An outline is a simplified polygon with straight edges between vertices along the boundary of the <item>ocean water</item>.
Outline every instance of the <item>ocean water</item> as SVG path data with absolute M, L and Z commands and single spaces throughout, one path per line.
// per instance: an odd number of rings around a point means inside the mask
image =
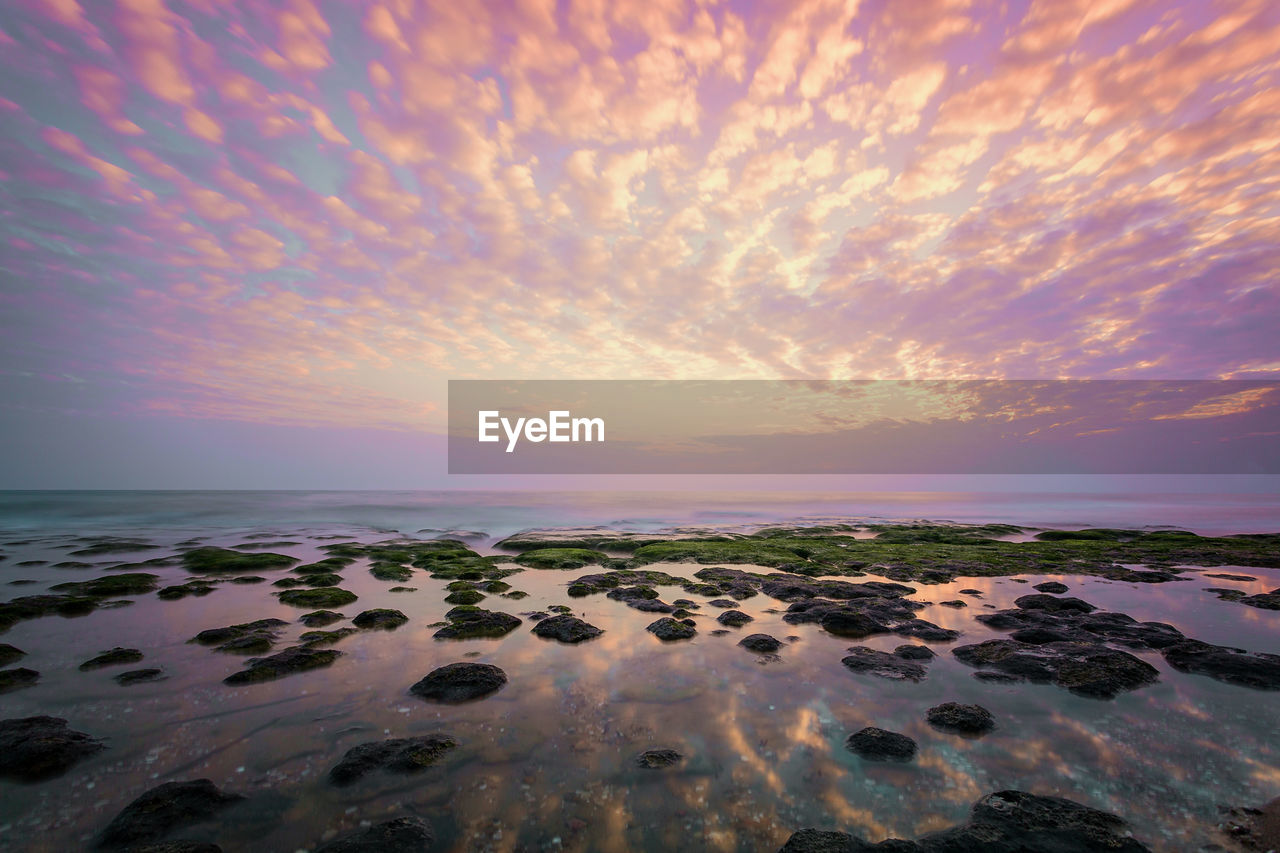
M 41 672 L 37 686 L 0 695 L 0 718 L 50 714 L 107 741 L 109 747 L 57 779 L 32 785 L 0 780 L 0 850 L 58 851 L 84 848 L 125 804 L 163 781 L 204 778 L 251 799 L 223 817 L 176 836 L 216 840 L 228 851 L 306 850 L 365 823 L 413 813 L 432 824 L 441 851 L 773 851 L 801 826 L 841 829 L 869 838 L 911 837 L 961 822 L 980 795 L 1010 787 L 1066 797 L 1120 814 L 1154 850 L 1191 850 L 1217 842 L 1218 805 L 1259 805 L 1280 793 L 1280 702 L 1271 694 L 1173 671 L 1157 653 L 1137 653 L 1160 671 L 1160 683 L 1105 701 L 1079 697 L 1051 685 L 983 683 L 947 650 L 1000 635 L 972 619 L 983 608 L 1005 608 L 1040 580 L 1060 580 L 1087 601 L 1134 617 L 1171 623 L 1193 638 L 1280 653 L 1280 614 L 1219 600 L 1205 586 L 1260 592 L 1280 587 L 1280 554 L 1275 568 L 1225 568 L 1254 579 L 1137 584 L 1070 575 L 976 578 L 918 588 L 915 599 L 935 603 L 920 615 L 964 635 L 953 643 L 930 643 L 938 654 L 923 682 L 893 681 L 848 672 L 839 662 L 852 644 L 890 650 L 907 640 L 893 635 L 853 641 L 781 620 L 786 605 L 761 594 L 738 605 L 756 621 L 721 637 L 708 598 L 662 586 L 662 597 L 697 600 L 698 636 L 665 644 L 643 630 L 655 617 L 599 595 L 574 600 L 564 593 L 569 581 L 589 571 L 525 570 L 506 579 L 527 598 L 489 597 L 481 606 L 520 615 L 562 603 L 606 633 L 591 642 L 569 647 L 531 635 L 531 619 L 503 638 L 444 642 L 431 636 L 447 609 L 445 582 L 418 570 L 404 593 L 370 575 L 365 559 L 342 569 L 342 587 L 360 596 L 343 614 L 379 607 L 400 608 L 411 621 L 395 631 L 362 631 L 333 646 L 344 654 L 329 668 L 238 688 L 221 683 L 244 659 L 187 642 L 199 630 L 270 617 L 288 620 L 277 651 L 307 630 L 269 584 L 220 584 L 207 596 L 168 601 L 140 594 L 130 606 L 18 622 L 0 639 L 29 653 L 19 664 Z M 1272 496 L 681 493 L 321 492 L 34 493 L 0 494 L 0 598 L 41 593 L 59 582 L 109 575 L 113 566 L 177 553 L 192 542 L 230 547 L 262 542 L 303 561 L 320 559 L 328 542 L 460 535 L 485 553 L 504 535 L 530 528 L 601 526 L 646 531 L 676 527 L 746 530 L 769 524 L 844 519 L 1000 521 L 1039 526 L 1179 527 L 1207 534 L 1280 530 Z M 324 777 L 347 750 L 361 742 L 430 733 L 450 733 L 460 744 L 441 764 L 411 776 L 374 774 L 350 788 L 334 788 Z M 498 664 L 510 684 L 485 700 L 456 706 L 429 705 L 408 694 L 408 687 L 437 666 L 465 660 Z M 870 764 L 843 749 L 847 735 L 869 724 L 906 733 L 921 745 L 911 764 Z M 999 727 L 978 741 L 936 732 L 924 720 L 925 709 L 944 701 L 976 702 L 994 711 Z M 166 680 L 123 688 L 110 677 L 122 668 L 81 673 L 77 664 L 115 645 L 141 649 Z M 147 540 L 152 550 L 80 558 L 70 554 L 101 535 Z M 687 757 L 679 767 L 659 772 L 636 768 L 634 755 L 652 747 L 675 747 Z M 739 637 L 756 631 L 787 640 L 777 658 L 762 658 L 736 646 Z M 177 565 L 152 568 L 165 586 L 191 577 Z M 937 606 L 963 589 L 979 589 L 965 610 Z M 662 564 L 667 573 L 691 578 L 701 565 Z M 57 568 L 70 559 L 90 568 Z
M 832 521 L 945 520 L 967 523 L 1001 522 L 1031 526 L 1068 527 L 1182 528 L 1206 535 L 1280 531 L 1280 492 L 1190 493 L 1168 492 L 956 492 L 928 491 L 832 492 L 766 491 L 627 491 L 455 491 L 0 491 L 0 530 L 60 530 L 87 533 L 139 530 L 224 531 L 270 525 L 361 528 L 389 534 L 432 535 L 446 530 L 482 533 L 481 541 L 490 543 L 523 529 L 538 528 L 605 526 L 648 532 L 672 527 L 743 529 L 783 523 Z

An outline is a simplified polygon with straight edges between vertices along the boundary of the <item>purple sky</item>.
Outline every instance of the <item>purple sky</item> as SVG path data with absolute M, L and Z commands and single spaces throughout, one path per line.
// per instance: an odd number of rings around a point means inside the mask
M 222 485 L 220 471 L 238 471 L 238 486 L 389 485 L 400 470 L 439 486 L 447 378 L 1280 378 L 1280 5 L 1270 0 L 1155 2 L 1151 0 L 742 2 L 566 0 L 475 3 L 163 0 L 11 0 L 0 6 L 0 421 L 0 486 Z

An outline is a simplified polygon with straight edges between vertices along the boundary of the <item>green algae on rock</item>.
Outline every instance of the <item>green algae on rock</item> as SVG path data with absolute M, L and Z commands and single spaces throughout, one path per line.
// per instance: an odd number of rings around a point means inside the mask
M 302 607 L 326 608 L 339 607 L 356 601 L 358 597 L 352 592 L 335 587 L 319 587 L 310 589 L 295 589 L 282 592 L 278 596 L 281 603 Z
M 231 685 L 253 684 L 278 679 L 297 673 L 329 666 L 343 653 L 332 649 L 317 649 L 306 646 L 296 646 L 268 657 L 249 659 L 247 668 L 223 679 L 224 683 Z
M 593 564 L 605 564 L 609 559 L 606 555 L 598 551 L 579 548 L 541 548 L 534 550 L 526 551 L 513 559 L 517 564 L 532 568 L 545 569 L 577 569 Z
M 185 552 L 182 556 L 182 564 L 190 572 L 198 574 L 223 573 L 243 573 L 287 567 L 299 562 L 297 558 L 275 553 L 244 553 L 214 546 L 203 546 Z

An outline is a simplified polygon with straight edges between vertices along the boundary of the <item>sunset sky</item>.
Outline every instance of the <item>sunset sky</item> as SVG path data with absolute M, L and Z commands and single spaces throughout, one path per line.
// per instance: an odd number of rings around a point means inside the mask
M 421 451 L 439 460 L 447 378 L 1280 378 L 1280 5 L 1271 0 L 1156 2 L 1145 0 L 718 2 L 532 0 L 510 3 L 161 0 L 11 0 L 0 6 L 0 360 L 7 486 L 103 482 L 162 453 L 155 485 L 191 484 L 246 446 L 255 460 L 284 448 L 321 469 L 356 444 L 378 443 L 378 465 Z M 178 471 L 184 451 L 204 465 Z

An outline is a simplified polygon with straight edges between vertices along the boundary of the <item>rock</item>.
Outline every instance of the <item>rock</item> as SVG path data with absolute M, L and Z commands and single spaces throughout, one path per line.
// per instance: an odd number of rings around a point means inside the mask
M 252 658 L 247 661 L 248 668 L 224 678 L 224 683 L 230 685 L 240 685 L 258 683 L 277 679 L 301 672 L 329 666 L 343 653 L 332 649 L 317 649 L 306 646 L 290 647 L 269 657 Z
M 1034 645 L 1012 640 L 996 639 L 973 645 L 964 646 L 951 650 L 956 658 L 972 666 L 996 670 L 1012 676 L 1036 682 L 1050 682 L 1083 696 L 1109 699 L 1124 691 L 1136 689 L 1157 682 L 1158 670 L 1132 655 L 1097 643 L 1077 642 L 1052 642 Z
M 968 606 L 963 600 L 956 599 L 954 600 L 940 601 L 939 605 L 958 609 L 960 608 L 964 608 Z
M 299 620 L 304 626 L 315 628 L 320 628 L 341 620 L 346 617 L 342 614 L 328 610 L 319 610 L 303 615 Z
M 996 630 L 1013 630 L 1012 637 L 1024 643 L 1039 644 L 1062 641 L 1091 642 L 1106 641 L 1141 649 L 1160 649 L 1186 639 L 1177 629 L 1168 624 L 1155 622 L 1139 622 L 1122 613 L 1068 609 L 1055 612 L 1043 609 L 1011 609 L 975 616 L 978 621 Z
M 46 716 L 0 720 L 0 777 L 27 782 L 39 781 L 61 775 L 78 762 L 106 748 L 103 742 L 85 733 L 70 729 L 66 719 Z
M 201 631 L 191 641 L 196 643 L 216 646 L 219 651 L 248 654 L 267 652 L 271 650 L 279 636 L 279 629 L 290 624 L 283 619 L 269 618 L 235 625 Z
M 917 748 L 915 741 L 908 736 L 874 727 L 867 727 L 849 736 L 844 744 L 848 750 L 867 760 L 876 761 L 895 761 L 902 762 L 909 761 L 915 756 Z
M 775 653 L 783 646 L 782 642 L 768 634 L 758 633 L 747 636 L 739 641 L 738 645 L 756 653 L 767 654 Z
M 920 853 L 1087 853 L 1149 853 L 1149 848 L 1128 835 L 1125 822 L 1116 816 L 1061 798 L 1039 796 L 1018 791 L 1002 791 L 985 796 L 972 807 L 969 822 L 910 841 L 893 839 L 875 844 L 845 833 L 807 829 L 795 832 L 781 849 L 780 853 Z
M 983 591 L 976 589 L 969 588 L 967 589 L 962 589 L 958 591 L 960 594 L 972 596 L 983 596 Z
M 1239 600 L 1243 604 L 1261 609 L 1274 610 L 1280 610 L 1280 587 L 1267 593 L 1260 593 L 1244 597 Z
M 692 638 L 697 632 L 692 620 L 679 621 L 665 616 L 647 626 L 646 630 L 665 641 L 679 640 Z
M 378 629 L 391 630 L 408 622 L 408 618 L 403 612 L 393 609 L 378 608 L 365 611 L 353 618 L 352 622 L 356 627 L 364 629 Z
M 726 610 L 717 617 L 717 622 L 728 627 L 740 627 L 754 620 L 753 617 L 741 611 L 735 610 Z
M 203 842 L 184 840 L 173 840 L 138 846 L 129 846 L 129 853 L 223 853 L 222 848 L 215 844 Z
M 535 635 L 564 643 L 575 644 L 601 636 L 603 630 L 575 617 L 567 615 L 558 615 L 541 620 L 532 630 Z
M 197 579 L 181 584 L 164 587 L 157 592 L 157 597 L 163 600 L 176 600 L 191 596 L 201 597 L 212 593 L 216 588 L 215 582 Z
M 242 795 L 221 792 L 208 778 L 182 782 L 168 782 L 147 791 L 128 805 L 111 821 L 98 838 L 97 847 L 124 847 L 158 840 L 179 827 L 210 820 L 222 811 L 245 799 Z
M 457 746 L 456 740 L 449 735 L 433 734 L 408 738 L 384 740 L 361 744 L 348 750 L 340 761 L 329 772 L 329 780 L 339 786 L 351 784 L 374 770 L 402 773 L 412 773 L 434 764 L 447 752 Z
M 674 766 L 683 760 L 683 755 L 676 750 L 668 748 L 649 749 L 636 756 L 636 763 L 639 767 L 647 769 L 659 769 Z
M 850 654 L 842 659 L 842 664 L 853 672 L 869 674 L 890 679 L 919 681 L 927 676 L 927 670 L 924 666 L 896 653 L 892 654 L 866 647 L 853 647 L 848 650 Z M 915 655 L 915 651 L 907 654 Z M 913 649 L 917 647 L 906 647 Z
M 431 701 L 452 704 L 483 698 L 496 692 L 507 684 L 507 676 L 503 670 L 494 665 L 478 663 L 461 662 L 449 664 L 436 669 L 409 688 L 412 694 Z
M 1273 851 L 1280 850 L 1280 797 L 1272 800 L 1260 808 L 1244 807 L 1227 808 L 1219 806 L 1219 811 L 1224 815 L 1218 826 L 1224 834 L 1246 850 L 1253 851 Z
M 428 850 L 434 841 L 434 836 L 428 824 L 420 818 L 411 816 L 398 818 L 380 823 L 320 845 L 314 853 L 415 853 Z
M 837 603 L 823 599 L 810 599 L 793 602 L 782 619 L 791 624 L 819 623 L 828 632 L 839 636 L 857 639 L 880 634 L 893 633 L 929 641 L 949 641 L 959 636 L 959 632 L 941 627 L 916 617 L 915 613 L 926 605 L 898 596 L 869 596 L 858 600 Z M 869 583 L 859 586 L 873 586 Z
M 930 660 L 936 657 L 936 653 L 927 646 L 908 644 L 896 646 L 893 653 L 896 656 L 905 660 Z
M 81 582 L 66 582 L 53 585 L 50 589 L 64 594 L 94 598 L 102 598 L 144 594 L 153 591 L 157 588 L 159 579 L 157 575 L 146 573 L 121 573 Z
M 730 599 L 717 599 L 708 602 L 710 606 L 713 606 L 718 608 L 731 609 L 736 607 L 738 603 L 737 601 Z
M 1014 603 L 1017 608 L 1028 610 L 1043 610 L 1053 613 L 1064 611 L 1073 611 L 1083 613 L 1088 613 L 1098 610 L 1095 606 L 1076 597 L 1059 597 L 1042 593 L 1018 597 Z
M 487 597 L 482 593 L 473 589 L 471 590 L 461 590 L 453 592 L 446 596 L 444 601 L 451 604 L 460 605 L 472 605 L 484 600 Z
M 837 636 L 857 639 L 889 632 L 888 626 L 863 613 L 851 610 L 840 609 L 831 611 L 823 617 L 820 623 L 824 630 Z
M 1205 573 L 1203 577 L 1243 582 L 1252 582 L 1257 580 L 1257 577 L 1247 575 L 1228 573 Z
M 929 724 L 935 728 L 968 736 L 979 736 L 990 732 L 995 726 L 995 720 L 991 712 L 979 705 L 948 702 L 929 708 L 926 717 Z
M 458 607 L 449 611 L 445 616 L 451 623 L 437 630 L 433 636 L 442 639 L 462 639 L 491 637 L 502 637 L 523 623 L 519 618 L 506 613 L 473 608 L 465 609 Z
M 25 652 L 18 648 L 8 644 L 0 644 L 0 666 L 6 666 L 26 656 Z
M 863 853 L 874 849 L 874 846 L 848 833 L 807 828 L 793 832 L 778 853 Z M 912 853 L 916 848 L 904 848 L 904 853 Z
M 266 553 L 245 554 L 237 551 L 211 546 L 206 546 L 187 551 L 182 558 L 183 565 L 189 572 L 197 574 L 224 573 L 244 574 L 262 570 L 288 567 L 300 561 L 282 554 Z
M 357 628 L 345 627 L 333 630 L 315 630 L 304 632 L 299 636 L 299 641 L 308 646 L 327 645 L 332 645 L 349 636 L 359 633 Z
M 168 677 L 161 668 L 146 668 L 123 672 L 113 676 L 114 680 L 122 686 L 128 686 L 136 684 L 163 680 Z
M 35 685 L 39 681 L 40 672 L 24 667 L 10 669 L 0 670 L 0 693 L 5 693 Z
M 328 608 L 344 606 L 357 600 L 358 596 L 346 590 L 330 586 L 307 589 L 293 589 L 280 593 L 278 597 L 281 603 L 302 607 L 317 608 Z
M 1242 650 L 1214 645 L 1194 640 L 1187 640 L 1164 648 L 1162 652 L 1166 661 L 1174 668 L 1182 672 L 1204 675 L 1224 682 L 1257 689 L 1272 690 L 1280 689 L 1280 655 L 1263 653 L 1250 654 Z
M 1069 586 L 1057 581 L 1047 581 L 1034 585 L 1032 588 L 1040 592 L 1045 593 L 1060 594 L 1068 592 Z

